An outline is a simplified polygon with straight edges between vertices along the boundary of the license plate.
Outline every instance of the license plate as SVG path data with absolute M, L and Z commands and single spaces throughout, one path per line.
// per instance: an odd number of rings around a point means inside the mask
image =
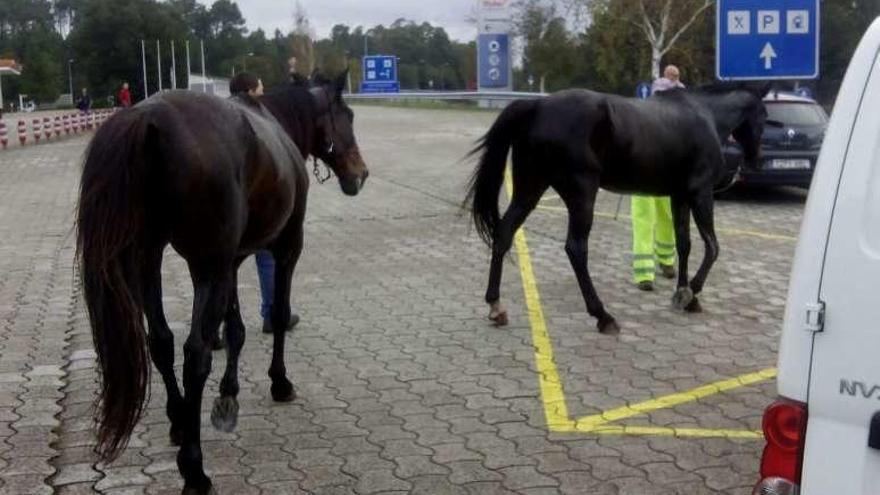
M 778 170 L 795 170 L 810 169 L 810 161 L 807 159 L 775 159 L 770 162 L 770 168 Z

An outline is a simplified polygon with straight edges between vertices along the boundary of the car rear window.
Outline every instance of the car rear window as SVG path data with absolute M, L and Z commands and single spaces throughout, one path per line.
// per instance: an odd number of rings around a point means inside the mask
M 766 103 L 768 114 L 767 120 L 777 121 L 785 125 L 819 125 L 824 124 L 827 120 L 827 116 L 822 108 L 818 104 L 804 103 Z

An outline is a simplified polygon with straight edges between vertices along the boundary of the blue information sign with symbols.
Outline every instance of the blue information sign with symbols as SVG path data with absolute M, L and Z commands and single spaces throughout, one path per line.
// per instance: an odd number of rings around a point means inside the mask
M 397 61 L 397 57 L 393 56 L 378 55 L 376 56 L 367 56 L 363 58 L 363 80 L 361 86 L 361 92 L 368 93 L 396 93 L 400 91 L 400 87 L 398 79 Z
M 648 99 L 652 93 L 651 84 L 644 82 L 642 82 L 637 85 L 636 92 L 636 97 L 643 100 Z
M 478 39 L 479 65 L 479 87 L 484 88 L 506 88 L 509 84 L 510 61 L 509 46 L 509 34 L 479 34 Z
M 716 69 L 718 78 L 725 80 L 775 79 L 811 79 L 819 76 L 819 54 L 820 0 L 718 0 L 717 12 Z

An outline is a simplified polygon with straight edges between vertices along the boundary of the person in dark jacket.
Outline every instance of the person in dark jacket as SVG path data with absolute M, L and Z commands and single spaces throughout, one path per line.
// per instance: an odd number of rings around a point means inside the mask
M 256 264 L 259 277 L 262 303 L 261 308 L 261 315 L 263 319 L 263 333 L 272 333 L 271 314 L 274 296 L 274 283 L 275 265 L 273 255 L 267 250 L 260 250 L 255 253 Z M 261 79 L 248 72 L 243 72 L 236 75 L 230 82 L 229 87 L 231 98 L 253 108 L 259 112 L 265 112 L 258 98 L 263 95 L 263 85 Z M 291 317 L 288 331 L 294 327 L 300 320 L 299 315 L 294 313 Z
M 90 110 L 92 102 L 87 90 L 87 88 L 82 88 L 81 95 L 76 104 L 77 108 L 83 113 L 88 113 Z

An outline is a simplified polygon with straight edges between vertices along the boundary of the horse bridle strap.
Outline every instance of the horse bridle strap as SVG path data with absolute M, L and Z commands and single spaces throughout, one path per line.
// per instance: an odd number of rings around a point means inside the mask
M 334 134 L 336 129 L 334 116 L 332 110 L 332 101 L 326 89 L 323 87 L 309 89 L 318 104 L 317 106 L 318 116 L 322 116 L 326 113 L 330 121 L 332 131 Z M 320 173 L 317 156 L 313 154 L 313 174 L 321 185 L 332 177 L 332 171 L 325 161 L 326 176 Z M 333 154 L 335 146 L 332 135 L 329 138 L 329 143 L 326 152 L 328 156 Z

